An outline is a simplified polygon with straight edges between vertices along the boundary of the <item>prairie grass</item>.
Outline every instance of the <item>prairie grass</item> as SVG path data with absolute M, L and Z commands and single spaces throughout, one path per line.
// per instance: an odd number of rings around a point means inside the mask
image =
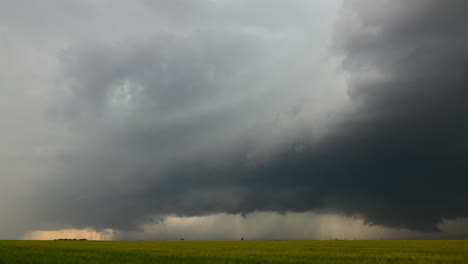
M 350 263 L 390 263 L 394 264 L 413 263 L 468 263 L 468 241 L 464 240 L 439 241 L 430 241 L 151 241 L 137 242 L 129 241 L 125 242 L 101 241 L 0 241 L 0 264 L 19 263 L 145 263 L 246 263 L 323 263 L 327 264 Z

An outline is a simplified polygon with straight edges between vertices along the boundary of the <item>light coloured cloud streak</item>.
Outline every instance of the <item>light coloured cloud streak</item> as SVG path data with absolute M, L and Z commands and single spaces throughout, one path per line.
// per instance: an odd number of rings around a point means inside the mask
M 187 240 L 278 240 L 335 240 L 404 239 L 449 239 L 466 237 L 467 233 L 459 230 L 467 230 L 468 222 L 465 218 L 453 221 L 445 221 L 439 226 L 442 231 L 438 233 L 425 233 L 410 231 L 406 229 L 396 229 L 366 224 L 360 217 L 349 217 L 337 214 L 329 214 L 322 212 L 310 213 L 289 213 L 282 215 L 272 212 L 256 212 L 245 216 L 220 214 L 200 217 L 184 217 L 169 216 L 162 221 L 157 221 L 145 225 L 142 230 L 135 232 L 130 232 L 110 230 L 97 231 L 90 229 L 75 230 L 69 229 L 50 231 L 35 231 L 24 234 L 21 239 L 31 239 L 48 240 L 62 238 L 84 238 L 90 240 L 178 240 L 182 239 Z

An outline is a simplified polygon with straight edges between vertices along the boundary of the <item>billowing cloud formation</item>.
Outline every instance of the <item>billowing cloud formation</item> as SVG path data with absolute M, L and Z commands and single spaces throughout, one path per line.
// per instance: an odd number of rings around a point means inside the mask
M 466 18 L 460 10 L 468 5 L 463 1 L 357 1 L 346 1 L 338 24 L 337 43 L 345 54 L 344 66 L 351 76 L 349 83 L 349 96 L 358 106 L 357 113 L 351 115 L 341 126 L 340 132 L 331 138 L 326 148 L 334 153 L 333 164 L 349 176 L 342 188 L 342 205 L 362 213 L 370 222 L 391 226 L 407 227 L 420 230 L 431 230 L 444 218 L 454 218 L 468 215 L 466 204 L 468 196 L 462 186 L 467 185 L 467 155 L 466 134 L 468 109 L 464 101 L 465 90 L 468 80 L 465 76 L 467 56 L 465 48 L 468 42 L 464 24 Z
M 466 185 L 466 108 L 464 102 L 466 34 L 464 28 L 463 1 L 347 0 L 336 19 L 334 45 L 343 57 L 343 69 L 349 77 L 347 89 L 341 85 L 342 75 L 334 73 L 333 63 L 326 55 L 339 2 L 283 1 L 161 1 L 113 1 L 111 13 L 109 2 L 44 3 L 43 11 L 64 15 L 29 23 L 5 15 L 6 35 L 14 45 L 6 45 L 1 53 L 13 50 L 19 56 L 8 65 L 1 65 L 11 73 L 21 72 L 31 81 L 20 81 L 11 74 L 2 79 L 4 83 L 24 88 L 11 93 L 22 100 L 35 84 L 43 96 L 30 104 L 26 122 L 12 123 L 4 137 L 27 139 L 1 162 L 9 162 L 10 175 L 22 175 L 22 180 L 7 175 L 2 181 L 9 186 L 1 195 L 15 200 L 15 206 L 6 202 L 0 209 L 9 214 L 2 227 L 15 223 L 23 229 L 85 228 L 134 230 L 169 215 L 193 217 L 217 214 L 250 214 L 262 210 L 282 213 L 318 211 L 360 216 L 365 223 L 421 231 L 435 231 L 443 220 L 468 216 Z M 25 52 L 30 52 L 43 65 L 25 74 Z M 7 11 L 21 10 L 22 2 L 0 1 Z M 6 107 L 23 114 L 16 105 L 7 102 Z M 27 182 L 29 188 L 22 192 L 15 191 Z M 66 19 L 68 27 L 53 23 Z M 32 38 L 36 46 L 27 45 Z M 17 134 L 22 126 L 26 132 Z
M 4 99 L 8 111 L 2 112 L 12 124 L 2 132 L 5 144 L 13 137 L 17 142 L 8 144 L 10 151 L 4 150 L 2 188 L 1 215 L 8 215 L 1 223 L 2 233 L 10 236 L 23 230 L 91 227 L 126 230 L 135 229 L 154 217 L 158 219 L 166 214 L 203 215 L 219 212 L 238 212 L 243 198 L 238 185 L 250 184 L 227 170 L 268 159 L 280 149 L 302 136 L 318 138 L 323 133 L 334 105 L 345 99 L 340 80 L 334 80 L 334 63 L 327 55 L 334 18 L 340 1 L 317 3 L 302 0 L 291 4 L 280 1 L 169 1 L 49 1 L 31 4 L 21 1 L 0 1 L 1 17 L 6 43 L 0 51 L 12 58 L 2 65 L 4 87 L 12 87 L 8 99 Z M 17 121 L 7 112 L 21 116 L 21 121 Z M 306 120 L 315 120 L 314 128 L 307 124 Z M 241 211 L 250 212 L 254 205 Z M 214 178 L 216 170 L 222 174 Z

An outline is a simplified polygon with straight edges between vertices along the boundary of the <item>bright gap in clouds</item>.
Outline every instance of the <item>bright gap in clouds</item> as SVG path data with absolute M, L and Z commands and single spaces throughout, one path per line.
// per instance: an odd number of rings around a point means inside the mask
M 439 225 L 441 232 L 436 234 L 415 232 L 404 229 L 395 229 L 366 224 L 361 217 L 347 217 L 342 215 L 325 213 L 289 213 L 282 215 L 270 212 L 257 212 L 245 216 L 220 214 L 201 217 L 182 217 L 170 216 L 162 221 L 145 225 L 141 231 L 133 232 L 121 232 L 114 230 L 106 230 L 98 231 L 91 229 L 67 229 L 52 231 L 35 231 L 24 234 L 20 239 L 47 240 L 62 238 L 98 240 L 178 240 L 182 239 L 187 240 L 238 240 L 242 238 L 246 240 L 333 240 L 338 239 L 343 240 L 392 239 L 449 239 L 465 237 L 468 233 L 459 231 L 468 228 L 468 219 L 445 221 Z

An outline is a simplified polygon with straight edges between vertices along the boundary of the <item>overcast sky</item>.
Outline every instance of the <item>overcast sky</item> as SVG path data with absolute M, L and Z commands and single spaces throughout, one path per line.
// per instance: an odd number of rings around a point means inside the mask
M 74 235 L 81 230 L 95 230 L 116 239 L 237 239 L 242 236 L 254 239 L 409 238 L 459 238 L 468 236 L 468 191 L 468 111 L 465 87 L 468 83 L 468 34 L 466 29 L 468 2 L 461 0 L 293 0 L 79 0 L 0 0 L 0 217 L 0 238 L 52 238 L 39 232 L 54 231 L 53 235 Z

